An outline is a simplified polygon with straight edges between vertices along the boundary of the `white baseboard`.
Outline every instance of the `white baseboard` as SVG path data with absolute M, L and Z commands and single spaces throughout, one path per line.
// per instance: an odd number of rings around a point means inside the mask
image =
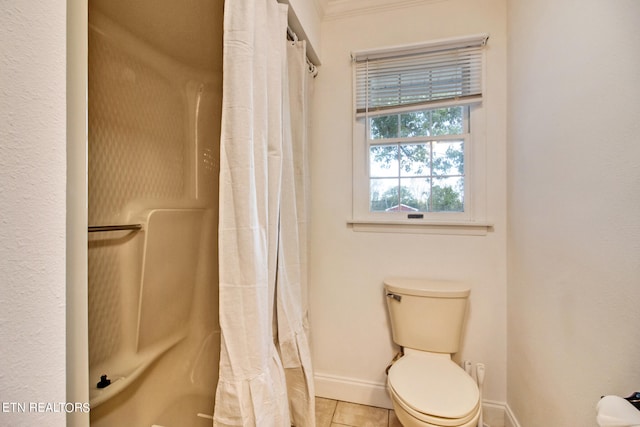
M 319 373 L 315 373 L 315 392 L 316 396 L 337 400 L 390 409 L 392 409 L 392 404 L 387 392 L 385 384 L 352 378 Z
M 520 427 L 520 425 L 508 404 L 505 404 L 505 427 Z
M 392 404 L 387 392 L 385 384 L 352 378 L 320 373 L 315 373 L 315 392 L 316 396 L 337 400 L 384 408 L 393 409 Z M 488 400 L 483 400 L 483 420 L 489 427 L 520 427 L 512 411 L 506 403 Z

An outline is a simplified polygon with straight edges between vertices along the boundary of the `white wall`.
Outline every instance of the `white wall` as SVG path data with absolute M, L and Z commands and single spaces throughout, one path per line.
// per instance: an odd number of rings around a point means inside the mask
M 550 425 L 557 427 L 596 426 L 594 405 L 602 394 L 625 395 L 639 388 L 640 380 L 637 357 L 640 352 L 640 169 L 640 86 L 637 79 L 640 74 L 640 2 L 634 0 L 602 1 L 541 0 L 537 1 L 509 0 L 509 151 L 508 404 L 523 427 Z
M 66 2 L 3 2 L 0 17 L 0 180 L 0 311 L 0 399 L 3 403 L 20 402 L 65 402 L 65 220 L 66 128 L 65 80 Z M 31 426 L 36 425 L 65 426 L 65 413 L 36 413 L 22 414 L 0 410 L 0 425 Z
M 463 350 L 458 357 L 487 364 L 486 399 L 504 402 L 506 397 L 506 121 L 506 3 L 502 0 L 454 0 L 444 2 L 406 3 L 413 6 L 326 20 L 322 26 L 323 65 L 316 79 L 312 144 L 312 223 L 310 265 L 310 310 L 316 389 L 319 395 L 370 404 L 387 405 L 384 370 L 397 350 L 391 341 L 382 284 L 383 278 L 394 275 L 464 280 L 472 286 L 471 307 Z M 350 51 L 490 32 L 487 51 L 486 110 L 487 215 L 496 228 L 485 236 L 467 236 L 355 232 L 346 225 L 351 216 L 352 122 L 352 82 Z
M 295 31 L 299 38 L 307 41 L 307 51 L 310 58 L 315 64 L 319 64 L 322 58 L 320 30 L 322 14 L 320 7 L 316 0 L 278 0 L 289 5 L 289 26 Z

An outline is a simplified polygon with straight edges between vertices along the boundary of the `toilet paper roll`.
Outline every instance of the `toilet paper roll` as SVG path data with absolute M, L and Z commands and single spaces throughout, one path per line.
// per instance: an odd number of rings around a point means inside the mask
M 640 412 L 633 405 L 623 398 L 618 396 L 605 396 L 597 403 L 597 421 L 600 427 L 635 427 L 640 426 Z

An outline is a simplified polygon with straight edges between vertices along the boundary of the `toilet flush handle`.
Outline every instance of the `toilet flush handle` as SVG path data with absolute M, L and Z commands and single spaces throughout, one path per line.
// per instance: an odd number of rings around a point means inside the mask
M 402 297 L 399 295 L 393 293 L 389 293 L 389 291 L 386 295 L 387 297 L 392 298 L 397 301 L 400 302 L 401 302 Z

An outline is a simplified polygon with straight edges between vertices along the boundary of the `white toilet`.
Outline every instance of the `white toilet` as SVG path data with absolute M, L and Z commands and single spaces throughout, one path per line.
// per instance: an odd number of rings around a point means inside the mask
M 399 278 L 388 278 L 384 282 L 394 342 L 404 348 L 404 355 L 391 366 L 388 373 L 387 385 L 397 417 L 404 427 L 477 427 L 481 407 L 479 390 L 475 381 L 457 364 L 451 360 L 451 355 L 459 350 L 461 334 L 470 290 L 468 286 L 454 282 Z

